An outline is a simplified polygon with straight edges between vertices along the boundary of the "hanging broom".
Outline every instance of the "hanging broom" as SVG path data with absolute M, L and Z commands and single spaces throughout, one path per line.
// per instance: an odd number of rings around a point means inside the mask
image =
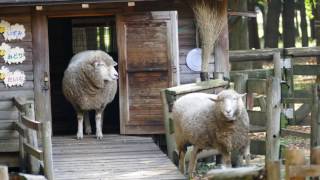
M 209 79 L 209 75 L 208 71 L 209 65 L 209 61 L 213 52 L 215 43 L 220 33 L 227 22 L 225 22 L 225 18 L 223 18 L 226 14 L 227 4 L 227 0 L 189 0 L 195 16 L 201 40 L 202 56 L 202 60 L 201 71 L 200 75 L 201 81 L 205 81 Z

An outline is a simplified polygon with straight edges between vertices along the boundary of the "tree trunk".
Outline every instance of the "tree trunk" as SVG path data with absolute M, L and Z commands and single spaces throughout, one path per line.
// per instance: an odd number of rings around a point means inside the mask
M 234 17 L 232 18 L 237 18 L 235 22 L 231 26 L 229 36 L 229 46 L 230 50 L 242 50 L 249 49 L 249 43 L 248 24 L 248 20 L 247 18 L 239 17 Z M 233 11 L 237 11 L 244 12 L 248 11 L 247 4 L 247 0 L 239 0 L 237 1 L 229 1 L 229 8 Z M 234 64 L 232 66 L 233 71 L 234 70 L 251 69 L 252 67 L 252 63 L 250 62 L 240 62 L 242 63 Z
M 314 17 L 315 17 L 314 21 L 315 33 L 315 37 L 317 42 L 317 46 L 320 46 L 320 26 L 319 28 L 320 22 L 320 0 L 316 0 L 316 7 L 314 13 Z M 318 74 L 316 81 L 318 83 L 320 83 L 320 77 Z M 320 64 L 320 57 L 317 57 L 317 64 Z
M 300 26 L 302 38 L 302 46 L 304 47 L 308 47 L 308 34 L 307 27 L 306 10 L 304 0 L 299 0 L 299 4 L 300 14 L 301 21 Z
M 249 47 L 251 48 L 260 49 L 260 41 L 259 37 L 258 30 L 257 18 L 250 18 L 248 19 L 249 35 Z M 256 1 L 257 0 L 249 0 L 248 3 L 248 11 L 255 11 Z
M 279 33 L 279 19 L 281 11 L 282 4 L 280 0 L 273 0 L 268 3 L 267 21 L 265 31 L 265 47 L 268 48 L 276 48 L 278 47 Z
M 283 11 L 282 15 L 283 23 L 283 39 L 284 47 L 286 48 L 291 47 L 295 47 L 295 27 L 294 20 L 295 14 L 294 12 L 295 8 L 295 4 L 294 0 L 284 0 Z

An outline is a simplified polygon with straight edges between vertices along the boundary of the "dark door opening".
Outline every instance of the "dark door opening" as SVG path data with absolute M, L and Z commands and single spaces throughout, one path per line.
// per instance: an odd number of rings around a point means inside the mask
M 118 61 L 118 57 L 116 40 L 115 17 L 101 17 L 53 18 L 48 20 L 49 38 L 50 68 L 51 90 L 52 116 L 52 120 L 53 134 L 56 135 L 75 134 L 77 130 L 76 112 L 71 105 L 65 98 L 62 92 L 62 80 L 64 71 L 67 67 L 72 56 L 78 52 L 85 50 L 93 50 L 100 49 L 105 51 L 113 57 L 115 61 Z M 103 133 L 120 133 L 119 108 L 119 95 L 118 91 L 113 101 L 106 108 L 104 114 L 103 129 Z M 90 112 L 90 119 L 93 132 L 95 132 L 94 112 Z

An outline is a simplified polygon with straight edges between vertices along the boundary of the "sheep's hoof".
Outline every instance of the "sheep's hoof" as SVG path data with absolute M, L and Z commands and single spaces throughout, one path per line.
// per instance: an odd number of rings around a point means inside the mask
M 96 136 L 97 140 L 102 140 L 103 138 L 103 137 L 102 133 L 97 133 Z
M 92 133 L 91 127 L 86 127 L 85 130 L 86 134 L 89 135 Z
M 79 133 L 77 135 L 77 139 L 79 140 L 83 139 L 83 134 Z

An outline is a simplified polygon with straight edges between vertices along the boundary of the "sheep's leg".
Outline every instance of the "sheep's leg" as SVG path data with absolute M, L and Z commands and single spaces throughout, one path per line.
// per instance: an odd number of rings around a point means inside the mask
M 223 161 L 222 168 L 227 167 L 229 168 L 232 167 L 231 162 L 231 152 L 224 152 L 226 153 L 222 153 L 223 157 Z
M 77 138 L 78 139 L 83 139 L 83 113 L 81 112 L 77 112 L 78 127 Z
M 101 111 L 96 111 L 96 115 L 95 119 L 96 123 L 96 137 L 99 141 L 100 140 L 103 138 L 102 129 L 102 122 L 101 122 L 102 120 Z
M 189 158 L 189 163 L 188 172 L 190 177 L 193 177 L 194 174 L 192 173 L 195 173 L 197 161 L 197 155 L 199 151 L 199 148 L 198 147 L 194 145 L 193 148 L 192 152 L 191 150 L 190 160 Z
M 179 149 L 179 169 L 181 173 L 185 174 L 186 170 L 185 172 L 185 151 L 183 149 Z
M 85 129 L 85 133 L 89 135 L 89 134 L 93 133 L 92 132 L 89 116 L 89 112 L 88 111 L 84 113 L 84 119 Z

